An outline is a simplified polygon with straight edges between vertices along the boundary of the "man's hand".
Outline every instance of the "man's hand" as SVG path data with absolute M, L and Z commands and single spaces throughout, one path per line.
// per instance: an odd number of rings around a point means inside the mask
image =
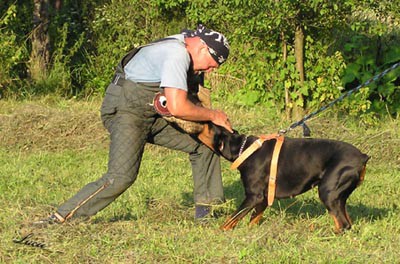
M 170 113 L 174 116 L 185 120 L 196 121 L 210 121 L 217 125 L 221 126 L 233 133 L 231 125 L 227 115 L 223 111 L 210 109 L 195 105 L 188 99 L 186 91 L 179 89 L 166 87 L 164 90 L 165 95 L 167 99 L 167 107 Z
M 210 121 L 215 124 L 223 127 L 232 133 L 233 133 L 232 127 L 230 121 L 228 117 L 223 111 L 219 110 L 210 110 L 214 112 L 215 116 L 216 117 L 210 120 Z

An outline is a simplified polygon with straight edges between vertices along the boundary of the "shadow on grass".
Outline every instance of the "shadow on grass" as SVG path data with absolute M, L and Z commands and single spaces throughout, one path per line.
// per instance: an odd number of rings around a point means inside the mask
M 295 217 L 301 215 L 306 215 L 310 217 L 317 217 L 322 215 L 327 214 L 327 210 L 317 197 L 313 199 L 300 200 L 296 198 L 284 199 L 278 200 L 270 209 L 274 210 L 283 211 L 288 215 Z M 360 204 L 354 205 L 348 202 L 346 206 L 348 212 L 350 216 L 353 220 L 366 219 L 370 221 L 374 221 L 385 218 L 389 213 L 391 209 L 387 208 L 370 207 Z
M 305 216 L 308 218 L 315 218 L 327 214 L 327 211 L 325 207 L 320 201 L 317 194 L 315 197 L 305 198 L 300 195 L 294 198 L 291 198 L 275 200 L 274 204 L 265 211 L 264 215 L 277 215 L 281 214 L 293 219 Z M 160 211 L 172 213 L 172 212 L 187 211 L 185 208 L 189 209 L 194 207 L 193 196 L 193 192 L 182 192 L 182 199 L 178 205 L 172 201 L 158 201 L 150 199 L 146 201 L 146 206 L 149 211 L 147 214 L 152 215 L 152 211 L 156 212 Z M 347 204 L 347 209 L 350 216 L 353 221 L 359 221 L 362 219 L 372 222 L 386 217 L 392 209 L 386 208 L 369 207 L 362 204 L 353 205 L 349 201 Z M 230 184 L 224 186 L 225 197 L 228 201 L 232 201 L 235 208 L 239 206 L 244 199 L 244 191 L 240 179 Z M 101 222 L 106 221 L 113 222 L 138 220 L 138 215 L 134 213 L 129 212 L 120 215 L 116 215 L 110 219 L 98 218 L 96 222 Z M 229 210 L 223 213 L 228 215 L 234 212 Z M 182 217 L 184 212 L 176 214 L 176 217 Z
M 270 207 L 266 209 L 265 214 L 279 214 L 284 212 L 287 217 L 294 218 L 305 215 L 312 218 L 327 214 L 327 210 L 316 195 L 312 198 L 303 199 L 300 195 L 294 198 L 291 198 L 275 200 L 274 204 Z M 354 221 L 358 221 L 361 219 L 365 219 L 372 222 L 377 220 L 386 218 L 392 209 L 390 208 L 383 208 L 371 207 L 360 204 L 351 204 L 350 199 L 347 203 L 347 210 L 350 216 Z M 244 192 L 242 184 L 240 180 L 238 180 L 229 185 L 224 187 L 226 198 L 235 200 L 235 206 L 238 207 L 244 199 Z
M 104 218 L 100 220 L 101 219 L 96 219 L 96 222 L 117 222 L 130 221 L 134 221 L 138 220 L 138 216 L 135 214 L 130 213 L 132 212 L 126 212 L 128 213 L 113 216 L 112 218 L 108 219 L 104 219 Z
M 224 193 L 226 200 L 235 200 L 235 204 L 237 207 L 244 198 L 244 192 L 242 184 L 240 180 L 236 180 L 233 184 L 228 185 L 224 185 Z M 184 192 L 180 195 L 182 195 L 183 205 L 189 207 L 195 206 L 194 205 L 194 200 L 193 193 L 191 192 Z
M 178 221 L 181 219 L 187 218 L 187 206 L 182 205 L 182 203 L 172 199 L 162 199 L 154 198 L 149 196 L 145 198 L 144 205 L 143 203 L 140 211 L 135 211 L 130 209 L 125 206 L 123 208 L 123 212 L 114 212 L 112 217 L 106 216 L 96 216 L 93 221 L 94 223 L 109 222 L 117 222 L 132 221 L 136 221 L 143 218 L 152 219 L 155 221 L 165 222 L 166 221 Z

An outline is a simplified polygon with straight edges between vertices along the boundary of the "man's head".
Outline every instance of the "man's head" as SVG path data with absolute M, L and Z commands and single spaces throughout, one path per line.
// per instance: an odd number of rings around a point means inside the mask
M 207 28 L 200 24 L 195 31 L 189 30 L 185 30 L 182 32 L 187 38 L 186 42 L 188 46 L 188 50 L 192 58 L 193 62 L 193 67 L 195 71 L 210 71 L 215 68 L 218 68 L 221 64 L 225 62 L 228 57 L 229 53 L 229 45 L 227 40 L 224 35 L 220 33 Z

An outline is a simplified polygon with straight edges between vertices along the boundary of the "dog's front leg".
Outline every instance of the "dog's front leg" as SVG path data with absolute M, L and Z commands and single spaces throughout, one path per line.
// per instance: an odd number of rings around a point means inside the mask
M 221 227 L 222 230 L 229 230 L 234 228 L 238 223 L 244 217 L 258 204 L 260 203 L 260 199 L 257 197 L 260 197 L 262 202 L 263 198 L 263 195 L 250 194 L 246 194 L 246 198 L 235 212 L 229 217 L 227 219 Z
M 265 199 L 260 203 L 256 205 L 255 210 L 252 214 L 250 220 L 250 225 L 258 225 L 262 217 L 264 212 L 267 207 L 267 200 Z
M 252 208 L 247 208 L 245 207 L 244 209 L 238 210 L 233 214 L 226 219 L 224 223 L 220 228 L 225 231 L 235 228 L 238 223 L 244 216 L 248 214 L 251 209 Z

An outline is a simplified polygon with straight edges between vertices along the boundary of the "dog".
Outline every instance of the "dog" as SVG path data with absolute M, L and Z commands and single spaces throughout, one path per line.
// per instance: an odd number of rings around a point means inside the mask
M 350 195 L 363 180 L 365 175 L 366 164 L 370 157 L 362 152 L 354 146 L 345 142 L 326 139 L 302 138 L 293 138 L 285 137 L 279 154 L 276 181 L 276 187 L 275 197 L 279 199 L 297 196 L 317 186 L 320 199 L 334 220 L 337 234 L 352 227 L 352 223 L 346 208 L 346 201 Z M 270 166 L 275 145 L 278 140 L 265 140 L 259 149 L 258 149 L 240 164 L 238 168 L 245 191 L 245 199 L 233 214 L 229 216 L 221 227 L 222 230 L 229 230 L 234 228 L 242 218 L 254 209 L 249 221 L 251 225 L 258 224 L 267 205 L 268 189 L 270 173 Z M 201 141 L 227 160 L 233 162 L 238 158 L 241 151 L 246 149 L 259 137 L 243 135 L 237 132 L 232 133 L 221 127 L 211 123 L 206 125 L 199 137 Z

